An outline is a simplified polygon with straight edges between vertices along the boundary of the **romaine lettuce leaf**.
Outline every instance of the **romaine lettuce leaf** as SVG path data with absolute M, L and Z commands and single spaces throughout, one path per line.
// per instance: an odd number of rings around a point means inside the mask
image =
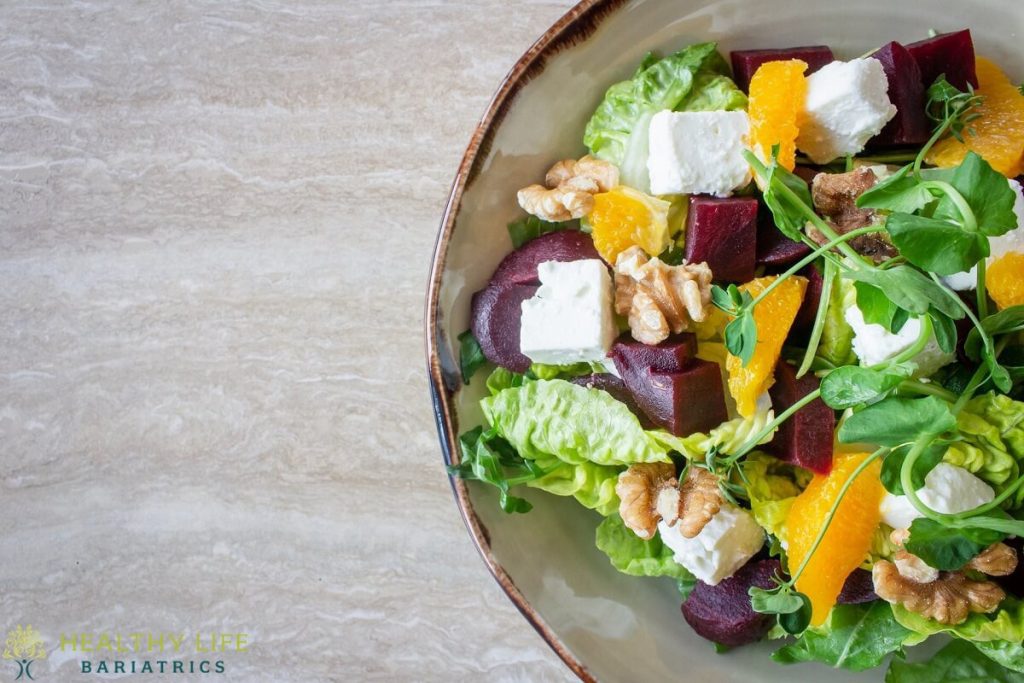
M 622 184 L 649 193 L 650 186 L 647 168 L 649 122 L 658 111 L 679 109 L 689 104 L 696 110 L 742 108 L 746 107 L 746 97 L 734 86 L 728 88 L 729 67 L 717 50 L 714 42 L 693 45 L 663 59 L 652 61 L 650 54 L 631 79 L 612 85 L 585 128 L 584 143 L 593 154 L 618 166 Z
M 664 462 L 669 460 L 668 447 L 642 428 L 638 420 L 625 405 L 601 390 L 575 385 L 562 379 L 529 381 L 517 387 L 506 388 L 481 401 L 482 410 L 490 425 L 524 457 L 541 461 L 554 457 L 566 463 L 575 465 L 590 462 L 600 465 L 627 465 L 640 462 Z
M 852 605 L 838 605 L 832 610 L 828 619 L 823 625 L 808 629 L 794 643 L 784 646 L 772 654 L 772 660 L 786 664 L 799 662 L 816 661 L 838 668 L 860 671 L 879 666 L 888 654 L 902 652 L 906 638 L 911 635 L 911 631 L 896 621 L 889 604 L 880 600 L 869 603 Z
M 835 366 L 847 365 L 856 363 L 856 357 L 853 352 L 852 342 L 854 334 L 852 329 L 845 319 L 842 311 L 856 303 L 856 291 L 851 281 L 835 278 L 833 285 L 833 290 L 827 307 L 821 339 L 818 349 L 816 354 Z
M 995 661 L 1012 670 L 1024 673 L 1024 602 L 1012 597 L 1007 597 L 994 614 L 971 614 L 966 621 L 956 625 L 945 625 L 912 612 L 897 604 L 892 607 L 893 615 L 898 622 L 906 628 L 922 636 L 928 636 L 938 633 L 946 633 L 972 642 L 978 650 Z
M 547 471 L 546 475 L 527 482 L 527 486 L 562 496 L 572 496 L 585 507 L 592 509 L 605 516 L 612 514 L 618 509 L 619 499 L 615 490 L 618 475 L 623 468 L 599 465 L 589 462 L 574 465 L 562 462 L 556 458 L 551 457 L 536 460 L 537 465 Z
M 681 581 L 694 581 L 693 575 L 674 560 L 672 550 L 665 546 L 656 534 L 651 540 L 643 540 L 626 527 L 618 513 L 608 516 L 596 529 L 596 546 L 607 555 L 612 564 L 618 571 L 635 576 L 668 576 Z

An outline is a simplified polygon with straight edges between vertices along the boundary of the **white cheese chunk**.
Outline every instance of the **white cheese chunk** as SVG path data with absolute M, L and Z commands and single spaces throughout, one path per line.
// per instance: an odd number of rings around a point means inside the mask
M 888 81 L 880 61 L 870 58 L 861 58 L 846 62 L 834 61 L 807 77 L 806 118 L 799 131 L 797 146 L 817 163 L 824 164 L 846 155 L 859 153 L 871 137 L 878 134 L 898 111 L 888 98 Z
M 652 118 L 649 128 L 649 154 L 647 162 L 652 194 L 708 194 L 724 197 L 749 183 L 751 179 L 750 167 L 742 156 L 749 127 L 748 113 L 741 111 L 680 112 L 661 111 Z
M 659 523 L 659 532 L 661 539 L 674 553 L 674 559 L 700 580 L 710 585 L 716 585 L 733 574 L 761 549 L 765 539 L 764 532 L 748 512 L 726 502 L 695 538 L 686 538 L 681 534 L 677 525 L 669 527 L 664 521 Z
M 892 333 L 882 325 L 866 322 L 861 311 L 855 303 L 844 310 L 844 318 L 854 331 L 853 349 L 862 366 L 871 366 L 889 359 L 913 345 L 920 334 L 921 326 L 920 318 L 910 318 L 897 333 Z M 955 355 L 941 351 L 933 335 L 923 350 L 911 360 L 919 367 L 914 375 L 925 377 L 954 360 Z
M 1010 252 L 1024 253 L 1024 189 L 1019 182 L 1013 179 L 1008 179 L 1009 184 L 1016 194 L 1014 210 L 1017 220 L 1017 227 L 1001 235 L 989 238 L 990 254 L 986 262 L 989 267 L 994 261 Z M 977 269 L 975 265 L 970 271 L 953 274 L 942 278 L 943 282 L 952 289 L 959 291 L 972 290 L 976 288 Z
M 563 365 L 586 361 L 604 361 L 617 333 L 613 316 L 611 279 L 604 263 L 596 258 L 567 262 L 547 261 L 537 267 L 541 285 L 534 296 L 521 304 L 520 351 L 534 362 L 555 365 Z
M 941 513 L 954 514 L 967 511 L 992 501 L 995 496 L 994 490 L 985 482 L 964 468 L 941 462 L 926 477 L 924 486 L 916 492 L 921 501 L 934 510 Z M 907 529 L 913 521 L 921 516 L 906 496 L 897 496 L 886 491 L 880 506 L 883 522 L 897 529 Z

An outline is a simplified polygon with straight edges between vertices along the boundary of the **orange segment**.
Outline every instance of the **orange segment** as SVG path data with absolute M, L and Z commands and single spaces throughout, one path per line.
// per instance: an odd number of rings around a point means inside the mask
M 657 256 L 668 247 L 670 240 L 668 222 L 670 203 L 624 186 L 619 186 L 607 192 L 594 195 L 594 208 L 588 217 L 592 230 L 592 235 L 597 252 L 610 264 L 614 264 L 618 254 L 632 246 L 638 245 L 651 256 Z
M 984 98 L 976 111 L 981 115 L 968 125 L 976 132 L 973 136 L 966 130 L 963 135 L 964 143 L 960 142 L 953 137 L 944 138 L 932 148 L 926 160 L 930 164 L 942 167 L 952 167 L 960 164 L 969 150 L 975 151 L 998 171 L 1008 177 L 1014 177 L 1024 172 L 1024 96 L 1002 71 L 992 62 L 979 56 L 976 63 L 979 86 L 976 93 Z
M 812 604 L 811 625 L 820 625 L 826 620 L 849 574 L 863 562 L 870 549 L 873 535 L 881 520 L 880 505 L 884 492 L 880 480 L 881 464 L 877 459 L 858 475 L 838 506 L 837 511 L 822 540 L 795 584 L 796 589 L 808 596 Z M 815 475 L 808 487 L 794 500 L 786 519 L 789 570 L 796 572 L 808 554 L 842 488 L 857 467 L 869 456 L 865 453 L 835 455 L 831 471 L 828 475 Z
M 1001 310 L 1012 306 L 1024 304 L 1024 254 L 1017 252 L 1010 252 L 994 261 L 987 269 L 986 283 L 989 295 Z
M 766 163 L 770 160 L 772 147 L 779 144 L 779 164 L 789 170 L 795 169 L 796 142 L 806 100 L 807 84 L 804 74 L 809 65 L 802 60 L 787 60 L 768 62 L 759 67 L 750 81 L 748 113 L 750 120 L 749 142 L 757 155 Z
M 754 354 L 749 363 L 744 367 L 740 358 L 732 355 L 727 356 L 726 367 L 728 374 L 728 388 L 736 403 L 739 414 L 744 417 L 750 417 L 756 412 L 756 399 L 772 385 L 774 372 L 784 342 L 800 308 L 807 285 L 807 279 L 793 275 L 771 291 L 754 309 L 753 315 L 757 329 L 757 341 Z M 738 288 L 756 298 L 761 293 L 775 280 L 775 275 L 755 279 Z

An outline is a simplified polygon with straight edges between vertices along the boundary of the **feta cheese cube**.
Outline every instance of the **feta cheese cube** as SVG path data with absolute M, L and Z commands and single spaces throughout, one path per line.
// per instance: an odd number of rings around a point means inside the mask
M 682 535 L 677 525 L 669 526 L 663 521 L 659 523 L 659 532 L 661 539 L 674 553 L 674 559 L 706 584 L 715 585 L 733 574 L 762 548 L 765 538 L 764 532 L 750 513 L 731 504 L 725 503 L 695 538 L 687 538 Z
M 853 349 L 862 366 L 868 366 L 878 364 L 896 355 L 914 344 L 920 334 L 921 322 L 919 318 L 912 318 L 907 321 L 898 333 L 892 333 L 882 325 L 866 322 L 861 311 L 854 303 L 844 310 L 844 318 L 854 331 Z M 933 335 L 923 350 L 911 360 L 918 365 L 917 376 L 929 376 L 943 366 L 953 361 L 956 355 L 942 351 Z
M 1014 212 L 1017 218 L 1017 227 L 1001 235 L 989 238 L 990 254 L 987 260 L 987 265 L 991 265 L 994 261 L 1010 252 L 1024 253 L 1024 189 L 1020 183 L 1013 179 L 1008 179 L 1009 184 L 1016 194 Z M 953 274 L 942 278 L 943 282 L 952 289 L 959 291 L 971 290 L 976 288 L 977 269 L 975 265 L 970 271 Z
M 748 184 L 751 179 L 750 167 L 742 156 L 749 127 L 748 113 L 741 111 L 679 112 L 661 111 L 652 118 L 649 128 L 649 154 L 647 162 L 652 194 L 708 194 L 723 197 Z
M 538 270 L 541 285 L 533 297 L 524 301 L 521 306 L 520 348 L 522 353 L 536 363 L 563 365 L 586 361 L 604 361 L 617 333 L 613 316 L 611 279 L 603 261 L 594 259 L 566 262 L 547 261 L 540 264 Z
M 918 497 L 929 507 L 941 513 L 954 514 L 967 511 L 992 501 L 995 497 L 995 492 L 988 484 L 965 469 L 946 463 L 940 463 L 925 477 L 925 485 L 917 491 Z M 897 529 L 909 528 L 914 519 L 922 517 L 905 496 L 897 496 L 886 491 L 880 506 L 883 522 Z
M 799 131 L 797 146 L 815 162 L 821 164 L 828 163 L 839 157 L 860 152 L 871 137 L 878 134 L 898 111 L 888 98 L 888 81 L 880 61 L 870 58 L 861 58 L 846 62 L 834 61 L 807 77 L 806 118 Z

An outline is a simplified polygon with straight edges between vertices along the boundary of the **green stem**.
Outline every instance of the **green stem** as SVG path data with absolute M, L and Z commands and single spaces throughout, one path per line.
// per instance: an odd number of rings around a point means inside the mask
M 921 174 L 921 167 L 927 154 L 931 149 L 945 133 L 953 121 L 953 117 L 948 117 L 935 131 L 931 137 L 918 153 L 914 160 L 913 167 L 913 174 L 918 181 L 922 181 Z
M 746 307 L 752 309 L 770 294 L 772 290 L 784 281 L 811 263 L 824 253 L 845 242 L 865 234 L 880 232 L 885 229 L 881 226 L 868 226 L 844 234 L 819 247 L 778 276 L 756 297 Z
M 835 516 L 842 501 L 858 476 L 873 462 L 887 453 L 890 448 L 884 447 L 877 450 L 866 458 L 857 467 L 848 477 L 839 491 L 836 499 L 832 505 L 809 551 L 791 577 L 788 585 L 793 586 L 806 568 L 814 554 L 822 542 Z
M 934 180 L 932 181 L 922 181 L 920 184 L 923 189 L 934 189 L 939 191 L 951 200 L 956 207 L 963 221 L 963 227 L 965 231 L 972 233 L 977 232 L 978 228 L 976 216 L 964 197 L 954 186 L 947 182 L 943 181 Z
M 988 301 L 986 285 L 986 258 L 982 258 L 978 263 L 976 267 L 976 291 L 978 315 L 981 320 L 988 316 Z
M 957 401 L 957 395 L 952 392 L 947 390 L 935 383 L 926 383 L 916 380 L 904 380 L 899 387 L 900 391 L 912 392 L 919 395 L 931 396 L 935 396 L 951 403 Z
M 822 293 L 819 301 L 818 308 L 803 360 L 795 376 L 799 379 L 804 376 L 809 370 L 814 360 L 822 336 L 828 308 L 831 299 L 834 282 L 838 268 L 831 262 L 825 262 L 823 276 Z

